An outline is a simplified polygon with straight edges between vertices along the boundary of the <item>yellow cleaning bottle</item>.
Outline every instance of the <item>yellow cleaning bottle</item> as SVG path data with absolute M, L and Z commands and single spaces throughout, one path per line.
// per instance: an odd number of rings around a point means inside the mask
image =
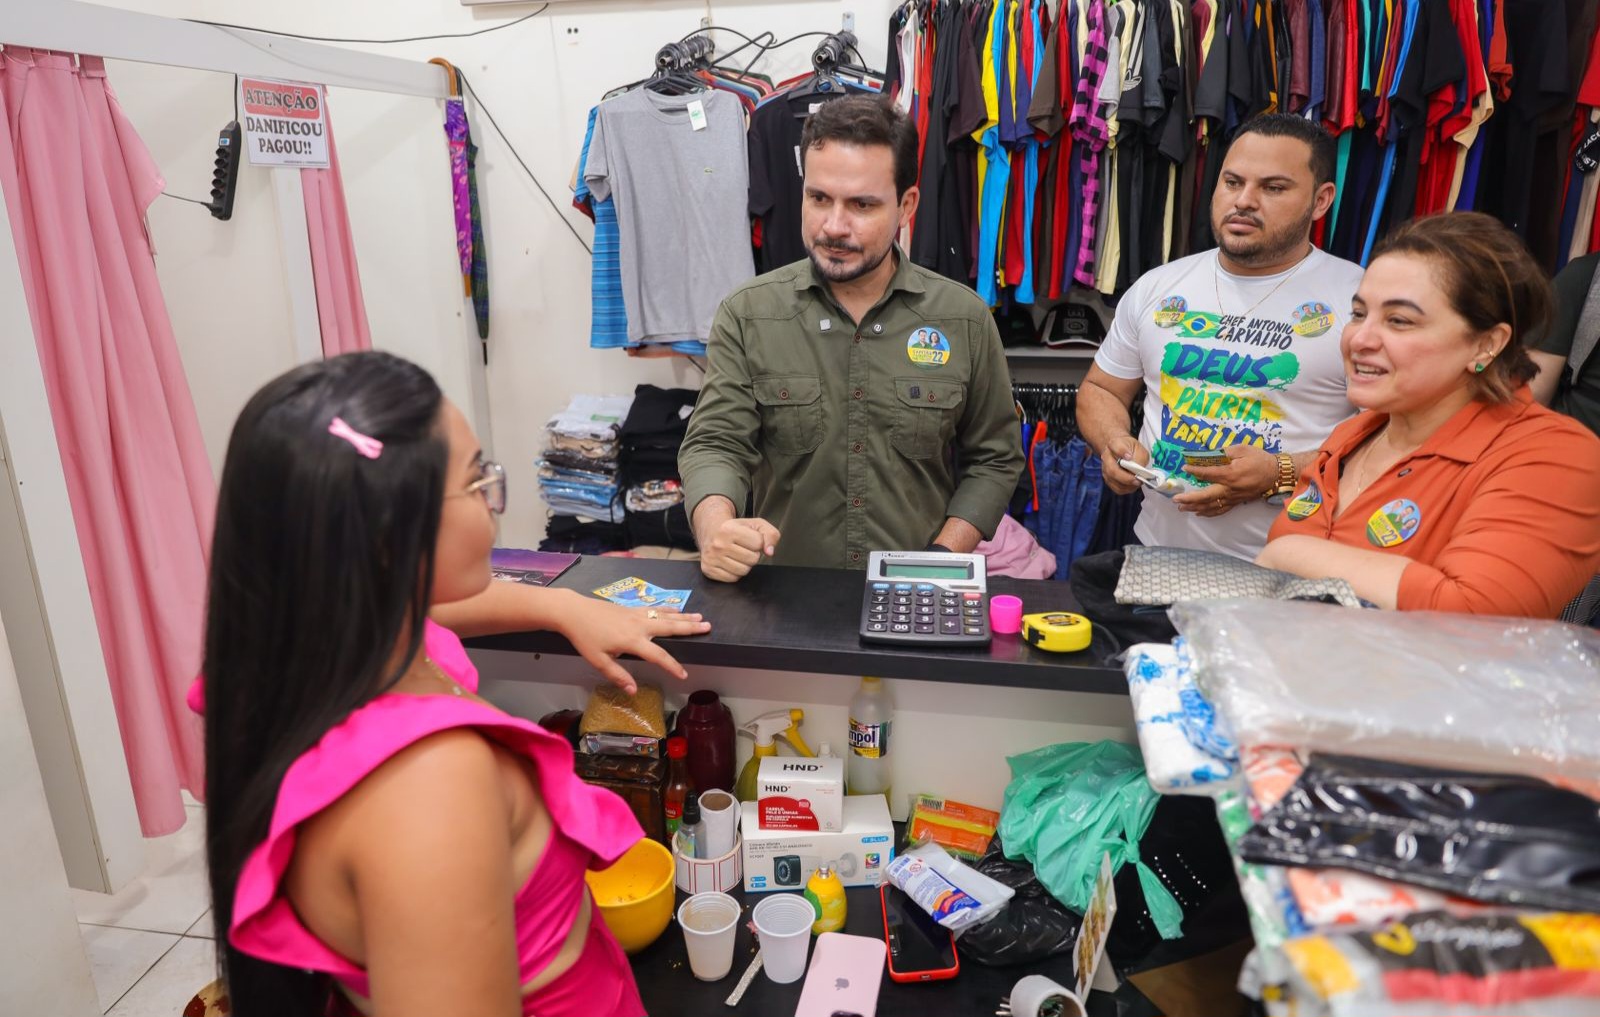
M 760 759 L 777 755 L 776 737 L 784 737 L 800 756 L 809 757 L 814 755 L 799 734 L 799 725 L 804 721 L 804 711 L 797 707 L 764 714 L 741 726 L 740 731 L 753 737 L 755 743 L 752 756 L 742 769 L 736 782 L 735 794 L 739 801 L 755 801 Z
M 818 915 L 812 926 L 812 932 L 819 935 L 825 932 L 838 932 L 844 928 L 847 915 L 847 898 L 842 882 L 833 867 L 833 863 L 825 863 L 812 874 L 807 883 L 804 895 Z

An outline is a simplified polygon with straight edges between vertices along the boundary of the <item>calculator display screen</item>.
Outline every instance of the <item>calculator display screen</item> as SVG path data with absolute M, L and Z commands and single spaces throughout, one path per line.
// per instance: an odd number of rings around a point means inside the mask
M 938 579 L 959 580 L 970 579 L 974 576 L 971 564 L 955 565 L 910 564 L 885 561 L 882 566 L 883 578 L 914 579 Z

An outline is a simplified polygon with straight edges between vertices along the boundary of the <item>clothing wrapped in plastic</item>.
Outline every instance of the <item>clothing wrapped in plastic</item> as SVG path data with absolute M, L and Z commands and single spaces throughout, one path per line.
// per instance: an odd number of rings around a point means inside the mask
M 1241 745 L 1290 745 L 1303 750 L 1350 753 L 1429 766 L 1529 775 L 1596 796 L 1600 788 L 1600 632 L 1543 620 L 1490 618 L 1444 613 L 1351 610 L 1324 604 L 1251 600 L 1220 600 L 1177 604 L 1170 614 L 1195 655 L 1198 685 L 1224 717 Z
M 1280 955 L 1288 960 L 1295 1017 L 1593 1017 L 1600 1012 L 1600 916 L 1565 913 L 1501 913 L 1461 916 L 1440 912 L 1420 912 L 1369 930 L 1311 935 L 1286 942 Z

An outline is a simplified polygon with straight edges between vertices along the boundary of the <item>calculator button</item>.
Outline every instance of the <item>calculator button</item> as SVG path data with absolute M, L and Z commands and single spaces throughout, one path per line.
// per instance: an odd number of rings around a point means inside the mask
M 969 626 L 964 627 L 964 634 L 971 636 L 981 636 L 983 633 L 983 628 L 980 626 Z
M 880 582 L 871 584 L 871 588 L 876 591 L 886 591 L 890 588 L 889 584 Z
M 868 620 L 871 622 L 886 622 L 889 618 L 886 614 L 879 612 L 870 614 Z
M 935 626 L 931 624 L 919 624 L 915 626 L 915 632 L 919 634 L 932 634 L 935 630 Z
M 896 605 L 908 605 L 912 603 L 913 598 L 908 595 L 898 595 L 894 597 L 893 602 Z
M 940 627 L 942 632 L 948 634 L 959 634 L 961 630 L 960 622 L 953 620 L 946 620 L 941 623 Z
M 919 618 L 926 618 L 931 620 L 934 615 L 934 608 L 930 606 L 926 607 L 918 607 L 917 612 Z
M 893 585 L 896 591 L 908 591 L 912 589 L 914 585 L 907 583 L 897 583 Z
M 887 625 L 883 622 L 875 621 L 868 624 L 866 629 L 870 632 L 883 632 L 887 631 Z
M 967 601 L 977 601 L 981 600 L 981 595 L 977 593 L 969 593 L 971 592 L 963 594 L 963 598 Z
M 897 623 L 891 626 L 891 631 L 895 633 L 909 633 L 912 627 L 908 624 L 901 623 Z
M 919 591 L 924 591 L 931 592 L 936 588 L 931 584 L 924 583 L 922 584 L 917 584 L 916 589 Z
M 900 614 L 898 613 L 893 616 L 892 620 L 897 623 L 909 623 L 911 619 L 910 614 Z
M 880 605 L 889 603 L 890 597 L 884 594 L 874 594 L 871 598 L 871 603 L 875 605 Z
M 963 614 L 968 618 L 983 618 L 983 612 L 982 608 L 968 608 L 963 611 Z
M 941 595 L 940 599 L 942 603 L 951 604 L 956 603 L 959 598 L 954 593 L 945 593 Z
M 940 614 L 944 616 L 960 616 L 960 609 L 952 606 L 945 606 L 940 609 Z

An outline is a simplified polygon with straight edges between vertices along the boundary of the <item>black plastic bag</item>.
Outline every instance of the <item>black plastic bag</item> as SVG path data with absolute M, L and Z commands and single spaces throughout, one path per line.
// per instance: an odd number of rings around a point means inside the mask
M 1037 962 L 1053 956 L 1071 954 L 1082 924 L 1082 917 L 1057 901 L 1037 879 L 1031 864 L 1021 859 L 1013 861 L 1005 857 L 1000 840 L 996 835 L 984 857 L 974 865 L 978 870 L 1015 890 L 1015 895 L 1006 908 L 991 920 L 966 931 L 960 938 L 958 949 L 963 958 L 991 966 L 1005 966 Z
M 1246 860 L 1272 864 L 1324 866 L 1358 871 L 1483 902 L 1600 913 L 1600 802 L 1530 777 L 1457 772 L 1346 757 L 1315 755 L 1289 793 L 1240 839 L 1239 851 Z

